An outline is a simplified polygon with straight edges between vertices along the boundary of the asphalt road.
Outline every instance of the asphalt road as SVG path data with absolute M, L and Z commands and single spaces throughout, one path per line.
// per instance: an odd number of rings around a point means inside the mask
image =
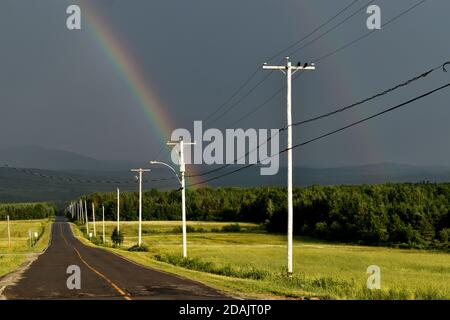
M 6 287 L 3 294 L 7 299 L 124 299 L 128 300 L 141 299 L 225 299 L 229 298 L 216 290 L 199 283 L 170 274 L 143 267 L 128 261 L 102 249 L 87 247 L 74 237 L 69 225 L 63 218 L 58 218 L 52 227 L 52 236 L 50 246 L 22 275 L 20 280 L 15 284 Z M 72 265 L 80 266 L 81 274 L 81 289 L 69 290 L 66 283 L 69 276 L 66 269 Z

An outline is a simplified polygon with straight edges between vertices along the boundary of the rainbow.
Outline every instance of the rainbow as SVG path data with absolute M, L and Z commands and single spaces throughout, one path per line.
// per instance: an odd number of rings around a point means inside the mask
M 161 142 L 164 143 L 169 140 L 171 132 L 175 129 L 175 126 L 166 112 L 164 106 L 159 100 L 150 83 L 142 74 L 137 62 L 114 32 L 113 28 L 96 11 L 93 1 L 81 1 L 82 20 L 83 27 L 86 27 L 94 40 L 99 46 L 103 53 L 107 58 L 136 100 L 139 107 L 149 120 L 150 124 L 151 132 L 153 136 L 161 137 Z M 190 182 L 194 182 L 192 178 Z
M 139 107 L 149 120 L 150 124 L 150 128 L 152 136 L 160 137 L 163 144 L 169 137 L 175 126 L 166 112 L 164 107 L 158 97 L 149 80 L 144 77 L 140 70 L 139 65 L 127 48 L 120 40 L 114 32 L 114 30 L 102 16 L 98 13 L 92 0 L 78 0 L 81 4 L 83 27 L 86 27 L 94 40 L 107 58 L 125 84 L 130 92 L 135 98 Z M 347 72 L 344 72 L 339 64 L 331 63 L 328 67 L 328 72 L 332 72 L 339 75 L 342 80 L 331 89 L 335 91 L 336 96 L 340 96 L 343 101 L 352 101 L 354 96 L 349 88 L 358 87 L 355 79 L 350 77 Z M 363 145 L 367 149 L 362 151 L 366 156 L 367 160 L 379 158 L 379 152 L 375 152 L 374 147 L 375 141 L 369 129 L 365 128 L 357 133 L 365 135 L 368 141 L 372 141 L 372 144 Z M 332 40 L 327 43 L 321 42 L 319 51 L 328 52 L 340 45 L 335 40 Z M 320 20 L 315 11 L 302 5 L 302 9 L 309 12 L 305 16 L 312 21 L 316 21 Z M 203 178 L 191 179 L 191 184 L 202 180 Z M 346 115 L 349 119 L 354 120 L 354 115 L 350 114 Z M 295 24 L 292 27 L 298 29 Z M 343 86 L 344 82 L 348 85 Z M 189 169 L 192 171 L 194 166 Z M 348 84 L 355 84 L 354 86 Z

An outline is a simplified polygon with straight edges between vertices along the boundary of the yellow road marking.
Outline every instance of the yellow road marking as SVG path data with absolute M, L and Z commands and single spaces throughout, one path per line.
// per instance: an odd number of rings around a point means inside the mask
M 67 241 L 64 235 L 63 234 L 62 228 L 62 224 L 58 225 L 60 226 L 60 231 L 61 235 L 67 246 L 70 246 Z
M 79 257 L 82 262 L 91 270 L 106 281 L 118 292 L 122 295 L 125 300 L 132 300 L 132 298 L 123 290 L 107 277 L 103 274 L 87 263 L 83 258 L 78 250 L 73 246 L 71 246 L 75 251 Z M 62 224 L 60 224 L 60 229 L 61 235 L 63 239 L 68 246 L 70 246 L 67 240 L 63 234 L 62 228 Z

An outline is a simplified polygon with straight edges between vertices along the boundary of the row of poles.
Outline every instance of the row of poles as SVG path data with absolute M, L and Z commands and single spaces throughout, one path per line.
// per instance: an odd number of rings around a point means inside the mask
M 89 222 L 87 205 L 87 201 L 85 199 L 84 201 L 80 199 L 79 201 L 73 202 L 68 206 L 67 210 L 72 218 L 82 222 L 86 224 L 86 232 L 88 236 L 90 235 L 89 228 Z M 102 239 L 104 244 L 106 242 L 105 231 L 105 209 L 103 204 L 102 207 Z M 91 205 L 92 207 L 93 234 L 95 238 L 97 235 L 96 229 L 95 208 L 95 204 L 93 201 Z M 120 219 L 119 221 L 120 211 L 119 199 L 120 197 L 120 191 L 121 190 L 117 189 L 117 196 L 118 202 L 117 209 L 118 207 L 117 216 L 117 227 L 119 232 Z
M 175 174 L 179 181 L 181 187 L 182 197 L 182 235 L 183 257 L 187 258 L 187 230 L 186 207 L 185 184 L 185 171 L 184 148 L 187 145 L 192 145 L 196 142 L 184 142 L 181 137 L 180 140 L 167 142 L 167 145 L 174 145 L 179 147 L 179 175 L 177 172 L 172 166 L 164 162 L 158 161 L 150 161 L 150 164 L 155 165 L 159 164 L 168 167 Z M 72 218 L 86 224 L 86 231 L 89 236 L 89 223 L 87 205 L 87 200 L 81 200 L 73 202 L 68 206 L 67 211 L 71 214 Z M 138 174 L 136 177 L 139 182 L 139 209 L 138 218 L 139 222 L 138 231 L 138 246 L 142 246 L 142 211 L 143 189 L 142 185 L 143 179 L 143 174 L 152 171 L 149 169 L 137 168 L 130 171 Z M 117 230 L 120 231 L 120 191 L 118 187 L 117 192 Z M 92 210 L 93 230 L 94 236 L 96 236 L 95 213 L 95 206 L 92 202 Z M 103 230 L 103 241 L 105 244 L 105 209 L 103 204 L 102 206 Z
M 311 71 L 315 70 L 315 64 L 304 64 L 303 66 L 299 63 L 293 66 L 288 56 L 286 57 L 284 65 L 275 65 L 271 66 L 264 64 L 262 69 L 273 71 L 281 71 L 286 77 L 287 129 L 287 197 L 288 218 L 287 221 L 287 272 L 290 277 L 293 271 L 293 192 L 292 173 L 293 172 L 292 155 L 292 88 L 291 90 L 292 76 L 299 71 Z M 151 161 L 150 164 L 160 164 L 170 168 L 178 178 L 181 185 L 182 199 L 182 211 L 183 257 L 187 257 L 186 220 L 185 195 L 185 173 L 184 146 L 195 144 L 195 142 L 184 142 L 181 137 L 180 140 L 168 142 L 167 145 L 177 145 L 179 150 L 179 175 L 171 165 L 160 161 Z M 139 185 L 139 218 L 138 245 L 141 246 L 142 242 L 142 176 L 144 172 L 148 172 L 151 170 L 139 168 L 130 171 L 138 173 Z M 79 205 L 75 203 L 75 209 L 71 215 L 77 214 L 79 218 L 84 219 L 82 201 Z M 118 219 L 118 229 L 119 227 L 119 207 L 117 217 Z M 117 202 L 119 206 L 119 195 Z M 103 208 L 103 217 L 104 215 L 104 206 Z M 94 233 L 95 231 L 95 222 L 94 224 Z M 87 213 L 86 214 L 86 222 L 87 220 Z M 106 237 L 103 234 L 103 239 Z
M 187 256 L 187 220 L 186 216 L 185 175 L 185 170 L 184 147 L 187 145 L 193 145 L 197 143 L 193 142 L 184 142 L 182 137 L 180 137 L 179 141 L 171 141 L 167 142 L 167 145 L 174 146 L 178 146 L 179 166 L 179 175 L 176 170 L 170 164 L 160 161 L 155 161 L 157 160 L 150 161 L 150 164 L 155 165 L 162 165 L 169 168 L 175 175 L 179 180 L 182 197 L 182 254 L 185 259 Z M 142 232 L 142 180 L 143 182 L 142 176 L 144 172 L 149 172 L 152 170 L 148 169 L 139 168 L 137 169 L 131 169 L 131 172 L 135 172 L 138 173 L 137 179 L 139 180 L 139 212 L 138 245 L 141 246 Z

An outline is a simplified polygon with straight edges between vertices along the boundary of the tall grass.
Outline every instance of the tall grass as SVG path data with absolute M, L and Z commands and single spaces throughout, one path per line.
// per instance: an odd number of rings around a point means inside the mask
M 349 245 L 324 242 L 309 238 L 294 237 L 294 277 L 286 277 L 286 236 L 259 232 L 196 232 L 188 234 L 188 258 L 182 258 L 181 235 L 171 221 L 166 225 L 162 222 L 158 222 L 158 228 L 164 233 L 147 233 L 142 239 L 148 248 L 148 252 L 130 252 L 125 250 L 137 242 L 134 225 L 122 225 L 121 229 L 128 237 L 123 247 L 115 252 L 141 263 L 193 278 L 208 284 L 250 297 L 318 297 L 324 299 L 450 299 L 450 255 L 444 252 Z M 373 263 L 381 267 L 382 290 L 370 290 L 366 288 L 367 275 L 366 268 Z M 199 229 L 202 223 L 191 222 L 191 228 Z
M 251 265 L 243 266 L 234 266 L 230 264 L 220 265 L 211 261 L 207 261 L 197 258 L 183 258 L 178 255 L 173 255 L 155 254 L 153 257 L 158 261 L 164 262 L 176 266 L 192 270 L 219 275 L 244 279 L 259 280 L 269 283 L 273 293 L 279 293 L 280 288 L 286 292 L 284 295 L 288 297 L 295 297 L 299 295 L 294 293 L 299 290 L 311 293 L 323 299 L 338 299 L 342 298 L 353 299 L 378 300 L 398 300 L 415 299 L 426 300 L 449 299 L 450 295 L 437 289 L 425 288 L 408 289 L 404 288 L 394 288 L 375 290 L 370 290 L 355 279 L 342 279 L 329 276 L 309 277 L 304 274 L 297 274 L 289 277 L 282 271 L 274 271 L 270 272 Z
M 173 255 L 155 254 L 154 257 L 156 260 L 172 264 L 173 265 L 178 266 L 192 270 L 210 273 L 220 275 L 239 278 L 260 280 L 265 278 L 270 274 L 264 270 L 260 270 L 252 266 L 244 266 L 236 267 L 230 264 L 218 265 L 213 262 L 209 261 L 204 261 L 198 258 L 184 258 L 178 255 Z
M 11 241 L 11 246 L 8 242 L 7 227 L 6 221 L 0 221 L 0 276 L 1 276 L 12 271 L 27 260 L 27 256 L 30 254 L 42 252 L 48 245 L 50 237 L 51 219 L 42 219 L 40 220 L 14 220 L 10 221 Z M 30 230 L 38 233 L 38 236 L 34 243 L 30 247 L 29 234 Z

